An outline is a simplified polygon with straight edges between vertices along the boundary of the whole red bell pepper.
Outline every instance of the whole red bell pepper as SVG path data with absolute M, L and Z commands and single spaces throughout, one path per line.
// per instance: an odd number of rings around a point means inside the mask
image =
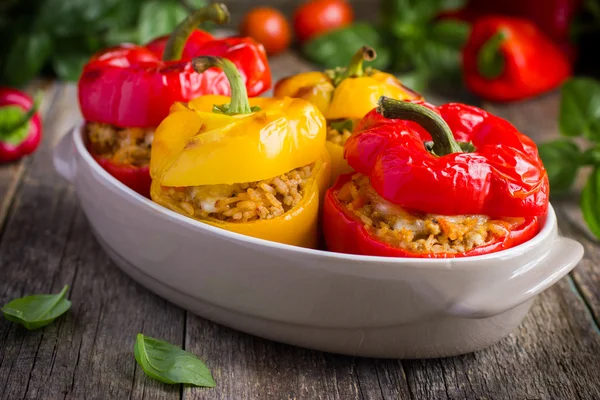
M 463 50 L 463 71 L 465 84 L 474 93 L 488 100 L 505 102 L 520 100 L 538 95 L 557 87 L 571 75 L 571 66 L 568 59 L 553 42 L 532 23 L 524 19 L 505 17 L 489 16 L 476 21 L 472 28 L 468 41 Z
M 473 23 L 484 16 L 495 15 L 503 15 L 528 19 L 536 25 L 567 54 L 573 60 L 575 51 L 570 40 L 570 27 L 582 4 L 582 0 L 503 0 L 499 1 L 481 0 L 469 0 L 464 8 L 446 13 L 442 17 L 453 17 Z
M 0 89 L 0 163 L 15 161 L 33 152 L 38 146 L 41 140 L 42 134 L 42 127 L 40 115 L 37 111 L 37 103 L 27 94 L 15 89 L 4 87 Z
M 202 95 L 211 94 L 230 95 L 230 87 L 222 70 L 212 68 L 201 74 L 195 72 L 190 62 L 193 57 L 204 55 L 222 56 L 232 61 L 239 70 L 250 96 L 257 96 L 271 87 L 271 76 L 266 54 L 262 45 L 247 37 L 234 37 L 216 40 L 210 34 L 194 28 L 201 22 L 208 21 L 223 23 L 229 19 L 229 13 L 222 3 L 214 3 L 195 12 L 182 22 L 170 36 L 157 38 L 145 46 L 126 44 L 105 50 L 93 56 L 85 66 L 78 85 L 80 106 L 84 119 L 88 122 L 106 124 L 120 128 L 154 128 L 168 115 L 170 106 L 175 102 L 185 102 Z M 116 178 L 142 195 L 149 196 L 150 179 L 148 165 L 137 166 L 120 163 L 92 154 L 103 167 Z
M 534 142 L 506 121 L 476 107 L 455 103 L 446 104 L 438 107 L 420 101 L 404 102 L 382 97 L 378 108 L 365 116 L 345 145 L 345 157 L 355 171 L 369 178 L 370 184 L 377 194 L 387 201 L 412 213 L 425 213 L 445 216 L 468 215 L 483 215 L 493 218 L 523 218 L 522 223 L 512 227 L 506 234 L 463 253 L 413 253 L 380 240 L 364 225 L 363 221 L 338 199 L 338 192 L 353 174 L 343 175 L 325 195 L 323 228 L 328 250 L 347 253 L 407 257 L 456 257 L 483 254 L 515 246 L 533 237 L 539 231 L 539 221 L 547 214 L 549 189 L 548 178 Z

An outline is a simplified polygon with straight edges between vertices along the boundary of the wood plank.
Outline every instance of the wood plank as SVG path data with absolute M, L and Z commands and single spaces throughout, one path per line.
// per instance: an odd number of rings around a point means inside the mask
M 75 123 L 80 120 L 76 99 L 76 87 L 57 83 L 58 97 L 46 123 L 46 139 L 34 156 L 15 197 L 14 206 L 7 220 L 5 233 L 0 243 L 0 263 L 3 277 L 0 281 L 0 305 L 24 294 L 58 292 L 64 284 L 71 284 L 69 296 L 73 303 L 72 309 L 62 318 L 42 330 L 30 332 L 5 320 L 0 320 L 0 399 L 31 398 L 142 398 L 173 399 L 181 397 L 179 388 L 165 385 L 147 378 L 137 366 L 133 356 L 133 344 L 138 331 L 176 343 L 183 344 L 184 311 L 153 295 L 129 279 L 112 264 L 94 239 L 75 197 L 73 189 L 54 172 L 51 161 L 52 144 Z
M 19 183 L 32 157 L 27 157 L 15 162 L 0 166 L 0 227 L 3 227 L 7 215 Z M 43 126 L 56 95 L 56 86 L 52 85 L 48 82 L 36 81 L 27 88 L 26 92 L 32 96 L 39 91 L 43 94 L 43 99 L 40 105 L 39 111 L 42 121 L 42 134 L 44 135 Z M 43 135 L 42 140 L 45 140 Z

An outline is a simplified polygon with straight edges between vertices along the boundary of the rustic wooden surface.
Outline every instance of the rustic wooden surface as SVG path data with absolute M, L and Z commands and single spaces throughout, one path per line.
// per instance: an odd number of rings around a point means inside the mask
M 585 258 L 569 276 L 542 294 L 521 326 L 507 338 L 489 349 L 458 357 L 428 360 L 381 360 L 345 357 L 287 346 L 240 333 L 195 316 L 161 299 L 135 283 L 111 262 L 94 239 L 72 188 L 53 171 L 50 151 L 59 138 L 80 119 L 74 86 L 55 82 L 42 85 L 46 93 L 42 107 L 45 129 L 42 146 L 32 157 L 0 169 L 0 305 L 25 294 L 58 292 L 64 284 L 71 284 L 69 296 L 73 303 L 72 309 L 62 318 L 42 330 L 32 332 L 0 319 L 0 399 L 81 399 L 86 398 L 179 399 L 510 399 L 600 399 L 600 339 L 600 246 L 585 229 L 577 205 L 577 192 L 555 203 L 562 233 L 581 241 L 586 249 Z M 170 341 L 200 356 L 212 370 L 218 387 L 206 389 L 170 386 L 151 380 L 143 374 L 133 358 L 133 343 L 138 332 Z M 556 136 L 557 94 L 550 94 L 529 102 L 508 106 L 483 106 L 507 118 L 538 141 Z M 291 52 L 271 60 L 275 79 L 308 68 Z

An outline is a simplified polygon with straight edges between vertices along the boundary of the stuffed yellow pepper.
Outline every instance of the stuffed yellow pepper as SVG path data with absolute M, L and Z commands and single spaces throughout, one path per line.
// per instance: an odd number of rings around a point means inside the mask
M 345 160 L 343 146 L 352 133 L 355 123 L 376 107 L 378 99 L 383 96 L 401 100 L 414 100 L 423 98 L 419 94 L 402 85 L 393 75 L 369 68 L 363 68 L 363 60 L 371 61 L 376 57 L 376 52 L 371 48 L 364 45 L 353 57 L 348 67 L 322 72 L 317 71 L 302 73 L 283 79 L 276 83 L 274 90 L 274 97 L 283 97 L 287 96 L 306 99 L 316 105 L 324 115 L 327 121 L 327 137 L 326 146 L 331 157 L 332 168 L 331 181 L 334 182 L 340 174 L 351 172 L 351 168 Z
M 203 96 L 186 103 L 175 103 L 156 131 L 151 152 L 150 171 L 152 179 L 151 192 L 152 200 L 172 210 L 209 224 L 238 233 L 273 241 L 305 247 L 316 247 L 319 201 L 326 188 L 330 173 L 329 156 L 324 146 L 326 134 L 326 122 L 319 109 L 306 100 L 289 98 L 248 98 L 242 78 L 233 64 L 226 59 L 217 57 L 198 57 L 191 63 L 199 74 L 212 66 L 224 70 L 231 87 L 231 97 L 212 95 Z

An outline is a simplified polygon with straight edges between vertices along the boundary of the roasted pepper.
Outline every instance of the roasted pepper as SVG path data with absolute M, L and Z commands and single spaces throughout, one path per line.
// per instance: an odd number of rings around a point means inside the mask
M 571 75 L 571 67 L 569 61 L 556 45 L 533 24 L 525 19 L 491 16 L 477 20 L 473 26 L 469 39 L 463 50 L 463 70 L 465 83 L 472 92 L 486 99 L 496 101 L 516 101 L 538 95 L 557 87 Z
M 330 154 L 332 162 L 332 183 L 340 174 L 352 171 L 343 157 L 343 145 L 353 130 L 353 125 L 377 105 L 377 101 L 380 96 L 387 96 L 399 99 L 420 99 L 420 95 L 404 86 L 393 75 L 369 68 L 363 68 L 363 61 L 375 59 L 376 55 L 372 48 L 364 46 L 355 54 L 347 68 L 338 68 L 321 72 L 308 72 L 285 78 L 276 83 L 273 94 L 277 97 L 288 96 L 302 98 L 312 102 L 323 112 L 328 124 L 328 130 L 326 146 Z
M 241 77 L 232 62 L 220 57 L 201 57 L 193 59 L 193 67 L 200 73 L 213 66 L 223 70 L 231 85 L 231 97 L 210 95 L 197 98 L 185 104 L 175 102 L 169 115 L 159 126 L 155 135 L 150 165 L 152 179 L 151 196 L 154 201 L 170 209 L 198 220 L 231 231 L 272 241 L 313 248 L 317 245 L 317 226 L 320 194 L 324 194 L 330 171 L 328 154 L 324 147 L 326 132 L 325 120 L 317 107 L 302 99 L 248 98 Z
M 453 17 L 473 23 L 485 16 L 494 15 L 504 15 L 528 19 L 535 24 L 567 54 L 570 58 L 574 58 L 575 50 L 570 40 L 571 24 L 582 4 L 582 0 L 504 0 L 500 1 L 478 0 L 469 0 L 464 8 L 445 13 L 443 17 Z
M 161 37 L 144 46 L 126 44 L 106 50 L 93 56 L 84 68 L 79 84 L 79 103 L 84 118 L 87 122 L 88 144 L 91 153 L 106 170 L 128 186 L 148 197 L 150 180 L 148 167 L 153 131 L 168 114 L 170 105 L 177 101 L 186 101 L 204 94 L 229 94 L 229 87 L 222 71 L 214 69 L 200 75 L 195 72 L 191 65 L 192 57 L 200 55 L 212 55 L 227 57 L 239 68 L 248 91 L 253 96 L 260 94 L 271 87 L 271 77 L 264 47 L 250 38 L 238 37 L 215 39 L 208 33 L 195 29 L 199 23 L 210 20 L 220 24 L 226 22 L 230 16 L 223 4 L 216 3 L 198 10 L 181 23 L 169 38 Z
M 15 161 L 33 152 L 38 146 L 41 140 L 42 134 L 42 126 L 40 117 L 37 111 L 37 103 L 25 93 L 11 88 L 0 88 L 0 163 Z
M 438 108 L 423 102 L 404 102 L 382 97 L 379 107 L 364 118 L 345 146 L 346 158 L 357 173 L 341 175 L 334 187 L 328 190 L 324 204 L 324 233 L 328 249 L 337 252 L 386 256 L 441 258 L 469 256 L 494 252 L 517 245 L 531 238 L 538 232 L 540 220 L 547 214 L 549 185 L 546 171 L 540 159 L 535 143 L 506 121 L 476 107 L 455 103 L 445 104 Z

